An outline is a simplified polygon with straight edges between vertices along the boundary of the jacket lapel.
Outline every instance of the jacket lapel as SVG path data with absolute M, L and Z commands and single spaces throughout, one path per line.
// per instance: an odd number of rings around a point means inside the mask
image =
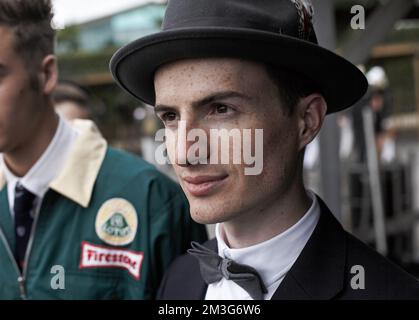
M 312 235 L 295 263 L 273 296 L 271 300 L 294 300 L 317 299 L 322 300 L 331 299 L 337 295 L 343 289 L 346 252 L 345 233 L 342 227 L 321 199 L 317 197 L 319 202 L 321 211 L 319 221 Z
M 179 288 L 180 292 L 182 296 L 181 300 L 205 300 L 205 297 L 208 286 L 207 285 L 202 278 L 199 268 L 195 272 L 191 272 L 188 276 L 188 283 L 192 284 L 192 286 L 185 288 Z M 179 294 L 176 295 L 179 296 Z

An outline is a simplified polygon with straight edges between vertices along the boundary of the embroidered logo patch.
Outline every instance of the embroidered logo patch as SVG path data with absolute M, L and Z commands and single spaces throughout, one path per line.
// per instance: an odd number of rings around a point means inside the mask
M 82 242 L 82 250 L 80 266 L 81 269 L 86 268 L 122 268 L 127 270 L 136 280 L 140 280 L 141 269 L 143 258 L 143 252 L 137 252 L 124 249 L 117 249 L 110 247 L 99 246 L 86 242 Z
M 105 202 L 100 208 L 96 217 L 95 228 L 97 234 L 100 239 L 108 244 L 119 246 L 123 246 L 132 242 L 135 237 L 138 225 L 138 219 L 136 211 L 132 204 L 126 200 L 121 198 L 114 198 Z

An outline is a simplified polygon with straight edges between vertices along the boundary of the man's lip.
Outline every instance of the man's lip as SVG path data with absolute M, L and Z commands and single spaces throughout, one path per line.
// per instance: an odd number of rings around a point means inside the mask
M 184 177 L 183 180 L 188 183 L 197 185 L 210 182 L 219 181 L 225 179 L 228 175 L 209 176 L 205 175 L 207 176 L 194 176 L 196 177 L 188 176 Z
M 190 194 L 196 197 L 201 197 L 206 196 L 210 194 L 215 190 L 222 185 L 228 176 L 229 175 L 220 175 L 216 176 L 200 176 L 192 177 L 188 176 L 183 178 L 184 183 L 187 190 Z

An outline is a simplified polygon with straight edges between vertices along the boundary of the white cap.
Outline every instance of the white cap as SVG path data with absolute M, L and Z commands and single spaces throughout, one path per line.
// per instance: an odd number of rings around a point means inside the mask
M 383 68 L 379 66 L 375 66 L 368 71 L 366 75 L 369 85 L 377 89 L 385 89 L 388 85 L 388 79 L 385 72 Z

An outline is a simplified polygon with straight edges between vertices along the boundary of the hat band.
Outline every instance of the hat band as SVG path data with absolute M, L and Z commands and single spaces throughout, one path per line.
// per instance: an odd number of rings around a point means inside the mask
M 198 28 L 202 27 L 219 28 L 224 28 L 247 29 L 256 30 L 274 33 L 279 35 L 283 34 L 294 37 L 298 38 L 298 32 L 290 32 L 288 29 L 290 28 L 284 28 L 278 25 L 267 24 L 266 22 L 262 23 L 248 19 L 245 20 L 241 19 L 236 19 L 229 17 L 203 17 L 205 18 L 200 18 L 177 21 L 175 23 L 165 22 L 162 27 L 162 30 L 165 31 L 187 28 Z

